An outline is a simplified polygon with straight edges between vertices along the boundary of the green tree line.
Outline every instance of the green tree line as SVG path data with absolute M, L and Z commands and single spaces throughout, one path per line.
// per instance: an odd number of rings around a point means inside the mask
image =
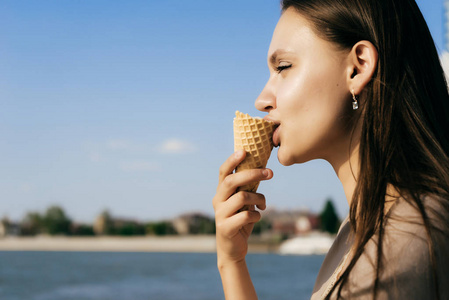
M 34 212 L 29 212 L 20 224 L 20 235 L 36 235 L 40 234 L 59 235 L 93 236 L 95 233 L 93 226 L 89 224 L 75 224 L 60 206 L 50 206 L 44 213 Z M 155 235 L 159 236 L 166 235 L 174 235 L 178 234 L 172 222 L 168 221 L 164 221 L 140 223 L 135 221 L 123 221 L 117 222 L 106 210 L 102 215 L 104 219 L 104 230 L 101 234 L 108 235 L 128 236 L 149 235 Z M 321 230 L 333 234 L 337 232 L 340 225 L 340 220 L 336 212 L 332 199 L 327 199 L 323 209 L 319 215 L 319 222 Z M 188 230 L 189 234 L 215 234 L 215 224 L 214 219 L 204 216 L 195 219 L 197 220 L 190 224 Z M 266 220 L 262 218 L 260 222 L 256 223 L 252 234 L 258 235 L 271 229 L 271 224 Z
M 94 226 L 89 224 L 75 224 L 60 206 L 50 206 L 44 213 L 34 212 L 29 212 L 25 217 L 20 224 L 20 234 L 28 236 L 41 234 L 58 235 L 91 236 L 95 235 Z M 171 221 L 162 221 L 141 223 L 134 221 L 124 221 L 116 222 L 107 211 L 102 213 L 105 219 L 104 230 L 102 234 L 106 235 L 127 236 L 158 235 L 156 236 L 169 235 L 176 235 L 177 233 Z M 213 219 L 204 216 L 197 224 L 190 226 L 189 231 L 190 234 L 215 234 L 215 223 Z

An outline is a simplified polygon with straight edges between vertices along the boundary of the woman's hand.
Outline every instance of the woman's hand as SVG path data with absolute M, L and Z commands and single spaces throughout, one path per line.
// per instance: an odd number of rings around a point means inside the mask
M 240 150 L 231 155 L 220 168 L 219 175 L 219 182 L 213 202 L 215 213 L 217 249 L 218 266 L 230 263 L 239 263 L 244 260 L 247 253 L 248 245 L 248 239 L 254 227 L 254 223 L 260 220 L 261 216 L 259 212 L 254 209 L 256 207 L 262 210 L 266 209 L 265 198 L 262 194 L 241 191 L 236 192 L 238 187 L 254 182 L 271 179 L 274 173 L 269 169 L 258 169 L 246 170 L 233 174 L 233 171 L 241 161 L 242 162 L 246 155 L 246 151 Z M 240 211 L 243 206 L 250 206 L 249 210 Z

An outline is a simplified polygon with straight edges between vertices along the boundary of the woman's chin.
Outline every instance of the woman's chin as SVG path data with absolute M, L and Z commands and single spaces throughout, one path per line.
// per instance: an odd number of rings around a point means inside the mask
M 280 146 L 277 155 L 279 163 L 283 165 L 284 166 L 289 166 L 295 163 L 291 156 L 284 152 Z
M 317 157 L 311 156 L 306 153 L 294 153 L 290 153 L 286 151 L 288 149 L 280 147 L 279 147 L 277 155 L 278 159 L 279 162 L 284 166 L 290 166 L 294 164 L 301 164 L 310 161 L 314 159 L 317 159 Z

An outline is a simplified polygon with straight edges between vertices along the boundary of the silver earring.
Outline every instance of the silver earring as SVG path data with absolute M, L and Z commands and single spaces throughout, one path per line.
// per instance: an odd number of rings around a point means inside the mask
M 351 92 L 352 92 L 353 100 L 352 104 L 353 110 L 357 110 L 359 106 L 358 107 L 358 102 L 354 92 L 354 89 L 352 89 Z

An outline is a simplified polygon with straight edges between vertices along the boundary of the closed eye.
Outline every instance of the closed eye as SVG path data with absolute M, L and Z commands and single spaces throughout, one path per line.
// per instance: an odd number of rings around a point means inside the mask
M 276 71 L 279 73 L 280 73 L 284 70 L 289 68 L 293 65 L 289 64 L 291 65 L 280 65 L 276 67 Z

